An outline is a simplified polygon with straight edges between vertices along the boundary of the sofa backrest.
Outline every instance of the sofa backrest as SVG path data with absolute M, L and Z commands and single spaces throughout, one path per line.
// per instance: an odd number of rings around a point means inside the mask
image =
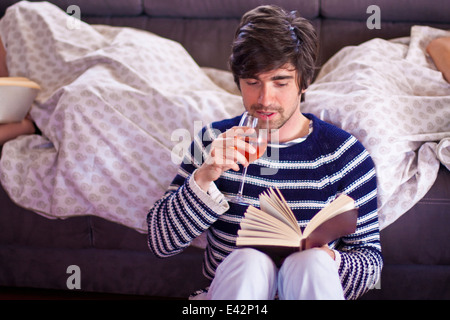
M 269 3 L 278 5 L 288 10 L 296 10 L 304 17 L 311 20 L 319 35 L 320 41 L 319 66 L 344 46 L 355 45 L 376 37 L 387 39 L 408 36 L 412 25 L 419 24 L 450 30 L 450 0 L 444 0 L 314 0 L 225 0 L 110 0 L 49 0 L 63 10 L 72 13 L 68 10 L 71 5 L 77 6 L 82 20 L 91 23 L 133 27 L 146 30 L 181 43 L 201 66 L 228 69 L 227 62 L 235 29 L 243 13 L 259 5 Z M 1 0 L 0 5 L 0 17 L 5 12 L 6 8 L 18 0 Z M 374 18 L 379 18 L 378 25 L 373 25 Z M 378 12 L 370 10 L 376 8 Z

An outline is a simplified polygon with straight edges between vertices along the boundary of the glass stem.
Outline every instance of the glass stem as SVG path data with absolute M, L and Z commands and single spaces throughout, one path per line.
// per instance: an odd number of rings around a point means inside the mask
M 246 177 L 247 171 L 248 166 L 246 166 L 243 171 L 241 178 L 241 182 L 240 187 L 238 192 L 238 196 L 241 197 L 242 197 L 243 193 L 244 183 Z

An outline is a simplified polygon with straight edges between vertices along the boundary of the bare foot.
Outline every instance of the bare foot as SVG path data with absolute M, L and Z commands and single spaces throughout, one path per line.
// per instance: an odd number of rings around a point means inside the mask
M 437 68 L 442 72 L 443 76 L 446 80 L 446 81 L 450 83 L 450 37 L 441 37 L 443 38 L 438 38 L 431 41 L 428 45 L 426 49 L 428 54 L 430 55 L 434 62 Z

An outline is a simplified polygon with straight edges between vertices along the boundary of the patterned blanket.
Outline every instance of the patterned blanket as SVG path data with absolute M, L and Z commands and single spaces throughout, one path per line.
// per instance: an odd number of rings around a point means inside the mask
M 38 82 L 42 88 L 31 111 L 31 115 L 43 134 L 24 136 L 4 144 L 0 167 L 0 177 L 3 187 L 17 204 L 48 217 L 62 218 L 79 215 L 96 215 L 146 233 L 146 216 L 154 201 L 161 197 L 176 173 L 184 151 L 201 127 L 214 120 L 238 115 L 243 110 L 241 98 L 217 86 L 193 60 L 180 44 L 141 30 L 90 25 L 73 21 L 64 11 L 48 3 L 19 2 L 8 10 L 0 22 L 1 37 L 7 50 L 7 64 L 11 76 L 23 76 Z
M 437 37 L 449 36 L 450 32 L 429 27 L 413 26 L 409 37 L 391 40 L 374 39 L 357 46 L 346 47 L 333 56 L 323 67 L 314 84 L 308 88 L 302 110 L 320 115 L 324 118 L 356 136 L 368 150 L 375 163 L 378 180 L 380 227 L 384 228 L 396 220 L 422 198 L 434 183 L 441 163 L 450 168 L 450 87 L 427 54 L 425 49 L 430 40 Z
M 243 111 L 241 98 L 236 94 L 231 74 L 222 71 L 200 68 L 180 44 L 142 30 L 76 23 L 60 9 L 48 3 L 22 2 L 10 7 L 0 22 L 0 35 L 6 47 L 10 75 L 26 77 L 40 84 L 42 88 L 31 110 L 31 115 L 43 134 L 23 136 L 4 144 L 0 164 L 0 179 L 4 188 L 17 204 L 50 218 L 63 218 L 80 215 L 95 215 L 146 233 L 146 214 L 153 203 L 162 196 L 177 171 L 183 152 L 200 128 L 211 121 L 234 116 Z M 413 27 L 411 37 L 389 41 L 375 39 L 361 45 L 342 49 L 324 66 L 316 82 L 309 87 L 301 111 L 316 114 L 355 135 L 371 153 L 375 162 L 379 184 L 380 223 L 382 228 L 390 224 L 421 199 L 435 181 L 440 162 L 450 167 L 450 86 L 436 69 L 424 49 L 430 38 L 450 34 L 444 31 L 425 27 Z

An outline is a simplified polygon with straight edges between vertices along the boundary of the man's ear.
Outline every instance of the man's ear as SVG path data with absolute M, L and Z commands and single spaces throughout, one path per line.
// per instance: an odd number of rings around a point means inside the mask
M 300 101 L 303 102 L 304 100 L 304 95 L 303 95 L 306 91 L 306 89 L 302 89 L 299 94 L 300 96 Z

